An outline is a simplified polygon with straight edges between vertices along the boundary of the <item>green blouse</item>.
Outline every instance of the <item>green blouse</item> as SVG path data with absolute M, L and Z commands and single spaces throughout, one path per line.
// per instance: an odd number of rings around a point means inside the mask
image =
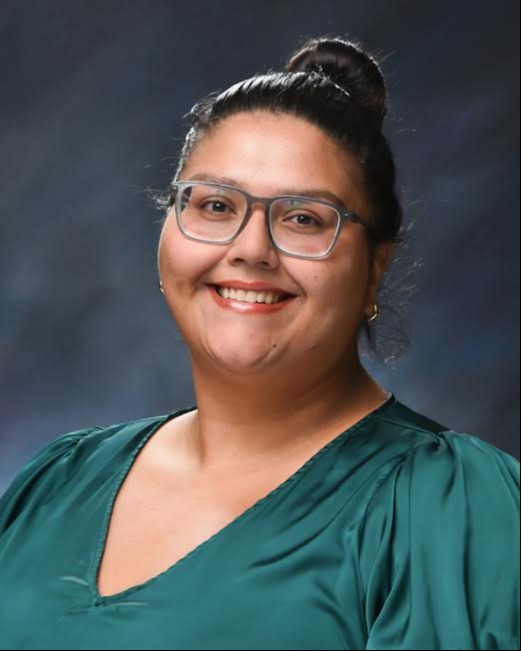
M 280 485 L 164 572 L 114 595 L 100 596 L 95 583 L 116 495 L 141 448 L 163 423 L 194 409 L 196 404 L 169 414 L 70 432 L 56 437 L 24 466 L 0 499 L 0 649 L 278 649 L 519 649 L 519 462 L 509 454 L 471 434 L 455 432 L 404 405 L 391 393 L 385 403 L 329 442 Z

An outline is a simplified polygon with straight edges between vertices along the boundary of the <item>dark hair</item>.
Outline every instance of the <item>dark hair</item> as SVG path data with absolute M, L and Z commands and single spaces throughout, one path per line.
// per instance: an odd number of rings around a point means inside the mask
M 393 240 L 395 247 L 392 269 L 403 259 L 403 251 L 408 245 L 402 229 L 403 210 L 398 194 L 394 159 L 388 142 L 382 131 L 383 122 L 388 110 L 385 82 L 375 55 L 370 53 L 357 42 L 332 36 L 307 39 L 289 58 L 283 72 L 271 70 L 234 84 L 228 89 L 211 93 L 195 104 L 187 115 L 191 120 L 191 126 L 184 139 L 173 181 L 178 180 L 192 152 L 200 141 L 225 118 L 234 114 L 261 110 L 294 115 L 318 126 L 347 152 L 355 156 L 362 171 L 365 194 L 371 211 L 370 228 L 366 233 L 371 262 L 377 242 Z M 414 287 L 403 287 L 397 291 L 391 289 L 388 269 L 378 291 L 378 317 L 371 322 L 363 319 L 357 332 L 360 354 L 371 354 L 379 362 L 390 363 L 402 356 L 409 346 L 409 336 L 406 330 L 399 294 L 410 295 Z M 154 194 L 156 206 L 163 211 L 171 205 L 170 192 L 166 196 Z M 390 317 L 396 317 L 396 322 L 382 334 Z M 389 293 L 395 298 L 389 301 Z

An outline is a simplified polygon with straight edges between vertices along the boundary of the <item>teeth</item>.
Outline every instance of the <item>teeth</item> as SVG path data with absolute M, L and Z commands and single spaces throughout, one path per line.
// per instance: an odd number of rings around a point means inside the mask
M 216 286 L 218 293 L 225 298 L 237 300 L 250 303 L 262 303 L 271 304 L 279 302 L 283 298 L 282 295 L 271 292 L 257 292 L 253 291 L 237 290 L 229 288 Z

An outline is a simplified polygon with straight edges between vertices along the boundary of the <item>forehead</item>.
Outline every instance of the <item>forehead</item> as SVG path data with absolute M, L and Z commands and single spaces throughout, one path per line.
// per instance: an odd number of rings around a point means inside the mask
M 256 194 L 270 196 L 282 188 L 290 188 L 295 191 L 321 187 L 337 196 L 352 209 L 359 208 L 363 200 L 360 169 L 354 156 L 344 151 L 323 130 L 303 119 L 292 115 L 257 111 L 253 113 L 241 113 L 226 118 L 213 130 L 199 142 L 189 157 L 182 174 L 183 179 L 201 173 L 212 174 L 216 177 L 227 177 L 235 180 L 246 190 Z

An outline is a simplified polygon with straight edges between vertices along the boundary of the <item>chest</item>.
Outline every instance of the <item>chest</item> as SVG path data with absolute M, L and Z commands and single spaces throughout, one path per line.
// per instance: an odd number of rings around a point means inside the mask
M 284 473 L 274 472 L 229 478 L 217 477 L 203 481 L 192 478 L 167 477 L 162 473 L 152 473 L 141 461 L 133 466 L 123 482 L 116 496 L 111 514 L 104 548 L 97 576 L 98 591 L 102 595 L 111 595 L 143 583 L 170 568 L 197 547 L 219 532 L 272 490 L 284 479 Z
M 332 436 L 326 431 L 326 440 L 320 438 L 294 448 L 291 453 L 281 454 L 278 461 L 250 464 L 247 469 L 225 471 L 203 477 L 181 470 L 175 455 L 170 455 L 162 445 L 159 437 L 153 437 L 136 458 L 116 494 L 109 520 L 105 543 L 97 572 L 97 589 L 102 596 L 111 595 L 141 584 L 171 568 L 197 548 L 219 533 L 262 499 L 278 488 L 297 472 Z

